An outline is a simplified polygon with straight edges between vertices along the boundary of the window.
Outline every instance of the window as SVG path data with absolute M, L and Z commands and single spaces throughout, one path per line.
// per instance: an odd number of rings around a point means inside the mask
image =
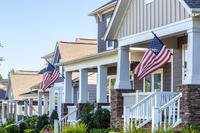
M 106 19 L 106 28 L 108 26 L 110 21 L 110 17 Z
M 114 49 L 114 41 L 106 41 L 106 50 L 109 50 Z
M 187 64 L 188 58 L 187 60 L 188 54 L 188 49 L 187 44 L 183 44 L 182 47 L 182 59 L 183 57 L 182 64 L 182 74 L 183 84 L 185 82 L 187 74 Z
M 22 106 L 22 111 L 24 111 L 24 106 Z
M 151 92 L 155 90 L 158 90 L 163 91 L 163 69 L 160 69 L 151 74 L 147 76 L 143 79 L 143 91 L 146 92 Z
M 148 4 L 149 4 L 155 0 L 144 0 L 145 5 Z

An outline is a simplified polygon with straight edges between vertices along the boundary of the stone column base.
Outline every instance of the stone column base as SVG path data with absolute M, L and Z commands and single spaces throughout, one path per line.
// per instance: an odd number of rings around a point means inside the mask
M 135 90 L 119 89 L 112 89 L 111 92 L 111 113 L 110 124 L 111 128 L 122 128 L 123 126 L 123 121 L 122 117 L 123 111 L 123 98 L 122 93 L 130 93 L 134 91 Z
M 180 107 L 181 107 L 180 112 L 181 113 L 180 115 L 185 126 L 187 126 L 191 125 L 196 126 L 200 125 L 200 85 L 178 85 L 177 88 L 178 92 L 182 92 L 182 95 Z
M 78 111 L 77 112 L 77 118 L 79 119 L 81 115 L 81 113 L 83 106 L 87 103 L 77 103 L 76 108 L 77 106 Z

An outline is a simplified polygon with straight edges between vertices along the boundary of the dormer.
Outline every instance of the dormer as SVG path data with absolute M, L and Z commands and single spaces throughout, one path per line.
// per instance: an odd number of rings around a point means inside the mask
M 89 16 L 94 16 L 96 20 L 98 27 L 98 53 L 117 48 L 118 44 L 117 41 L 111 40 L 106 40 L 105 42 L 104 37 L 104 35 L 105 33 L 112 16 L 113 12 L 117 2 L 117 0 L 113 0 L 104 5 L 98 8 L 90 13 Z

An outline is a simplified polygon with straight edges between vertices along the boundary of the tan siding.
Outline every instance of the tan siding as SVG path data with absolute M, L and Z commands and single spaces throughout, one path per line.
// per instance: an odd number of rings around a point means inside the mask
M 131 4 L 130 4 L 126 15 L 123 22 L 121 24 L 120 29 L 118 35 L 119 38 L 138 33 L 152 29 L 169 24 L 175 22 L 185 19 L 189 17 L 189 15 L 187 12 L 178 0 L 153 0 L 155 1 L 151 3 L 146 5 L 144 4 L 144 0 L 132 0 Z

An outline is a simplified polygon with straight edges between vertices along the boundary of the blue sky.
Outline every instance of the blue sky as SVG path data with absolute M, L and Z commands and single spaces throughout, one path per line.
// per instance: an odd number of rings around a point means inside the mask
M 94 17 L 87 16 L 89 13 L 100 6 L 109 1 L 110 0 L 0 0 L 0 42 L 5 45 L 3 49 L 0 48 L 0 57 L 3 56 L 5 60 L 0 67 L 0 72 L 5 79 L 9 71 L 13 68 L 16 70 L 38 70 L 44 67 L 44 62 L 41 58 L 41 56 L 53 51 L 55 47 L 56 42 L 60 40 L 70 41 L 74 41 L 76 37 L 96 38 L 97 34 L 97 26 Z

